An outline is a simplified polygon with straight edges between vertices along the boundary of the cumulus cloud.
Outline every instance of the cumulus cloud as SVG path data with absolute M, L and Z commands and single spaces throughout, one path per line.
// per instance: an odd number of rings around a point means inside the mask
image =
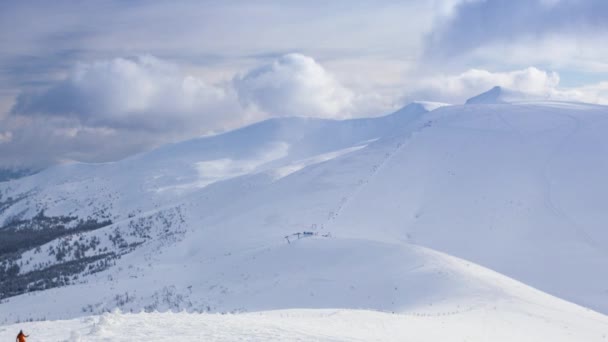
M 557 72 L 547 71 L 533 67 L 529 67 L 524 69 L 504 72 L 495 72 L 479 69 L 472 69 L 457 75 L 437 75 L 419 80 L 417 84 L 413 84 L 404 98 L 403 102 L 418 100 L 430 100 L 457 104 L 464 103 L 467 99 L 477 95 L 497 86 L 507 89 L 522 99 L 566 101 L 608 105 L 608 82 L 601 82 L 578 87 L 564 87 L 560 85 L 560 77 Z
M 491 72 L 486 70 L 476 69 L 472 69 L 457 75 L 438 75 L 421 81 L 414 92 L 408 96 L 410 100 L 418 99 L 439 101 L 453 103 L 461 103 L 471 96 L 476 95 L 489 89 L 495 86 L 499 86 L 510 89 L 516 89 L 522 92 L 541 97 L 545 96 L 558 86 L 560 79 L 557 73 L 540 70 L 534 67 L 530 67 L 525 69 L 506 72 Z
M 71 69 L 66 79 L 59 81 L 43 91 L 22 93 L 18 97 L 16 103 L 12 109 L 12 114 L 33 116 L 46 115 L 77 119 L 85 125 L 94 126 L 144 128 L 165 130 L 193 123 L 204 123 L 206 117 L 213 116 L 223 111 L 228 96 L 225 89 L 208 84 L 199 78 L 181 73 L 177 66 L 152 56 L 139 56 L 131 59 L 118 58 L 90 63 L 79 63 Z
M 65 77 L 54 82 L 44 89 L 35 91 L 23 91 L 17 98 L 8 116 L 0 120 L 0 126 L 10 133 L 0 131 L 0 166 L 41 167 L 69 160 L 96 162 L 116 160 L 163 144 L 241 125 L 252 117 L 245 117 L 231 87 L 209 84 L 199 77 L 183 72 L 177 65 L 148 55 L 129 58 L 117 58 L 77 64 L 70 68 Z
M 353 93 L 340 84 L 337 80 L 312 58 L 299 54 L 287 54 L 266 65 L 256 68 L 241 76 L 237 76 L 233 81 L 240 100 L 245 106 L 252 106 L 274 116 L 308 116 L 338 118 L 348 116 L 352 105 Z
M 470 0 L 462 2 L 454 8 L 451 14 L 437 24 L 428 37 L 426 56 L 444 59 L 468 53 L 483 46 L 526 41 L 532 47 L 537 42 L 557 36 L 564 37 L 596 36 L 608 34 L 608 2 L 604 0 Z M 565 41 L 569 43 L 575 43 L 569 40 Z
M 209 84 L 199 77 L 184 73 L 176 65 L 149 55 L 76 64 L 63 79 L 57 81 L 41 91 L 24 91 L 17 98 L 8 117 L 0 121 L 0 125 L 6 132 L 0 131 L 0 165 L 42 166 L 68 160 L 93 162 L 114 160 L 166 143 L 198 136 L 205 133 L 239 127 L 251 122 L 274 116 L 288 116 L 345 117 L 352 107 L 354 95 L 312 58 L 298 54 L 287 54 L 268 64 L 252 68 L 241 76 L 233 76 L 220 85 Z
M 581 102 L 608 105 L 608 82 L 600 82 L 600 83 L 583 86 L 581 87 L 558 89 L 553 90 L 550 97 L 557 100 Z

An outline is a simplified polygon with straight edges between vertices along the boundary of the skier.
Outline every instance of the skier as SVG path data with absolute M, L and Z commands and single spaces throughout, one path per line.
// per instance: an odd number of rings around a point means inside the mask
M 16 338 L 16 342 L 26 342 L 26 337 L 29 337 L 29 335 L 25 335 L 21 329 L 20 331 Z

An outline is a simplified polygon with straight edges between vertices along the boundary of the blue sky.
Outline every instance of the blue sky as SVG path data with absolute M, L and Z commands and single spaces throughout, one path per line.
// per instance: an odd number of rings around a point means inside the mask
M 90 2 L 60 1 L 2 1 L 0 10 L 0 167 L 41 167 L 68 161 L 100 162 L 114 160 L 170 142 L 226 130 L 266 118 L 295 115 L 336 118 L 384 115 L 415 99 L 459 103 L 495 85 L 515 88 L 547 98 L 608 104 L 608 3 L 604 0 L 471 0 L 389 1 L 111 1 Z

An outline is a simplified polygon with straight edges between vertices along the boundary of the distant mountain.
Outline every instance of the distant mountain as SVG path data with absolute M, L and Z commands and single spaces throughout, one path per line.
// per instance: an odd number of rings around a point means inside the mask
M 608 237 L 604 225 L 608 218 L 608 165 L 604 157 L 608 148 L 608 107 L 550 102 L 502 104 L 501 88 L 472 102 L 496 104 L 492 106 L 447 106 L 417 102 L 384 117 L 340 121 L 303 118 L 285 118 L 268 120 L 224 134 L 172 144 L 113 163 L 60 165 L 26 178 L 0 183 L 0 323 L 29 319 L 70 318 L 120 308 L 126 311 L 181 310 L 225 312 L 303 308 L 373 309 L 392 312 L 437 314 L 470 310 L 490 310 L 498 303 L 511 303 L 511 309 L 546 318 L 551 309 L 565 317 L 575 317 L 583 309 L 534 289 L 607 313 L 606 274 L 599 271 L 608 267 Z
M 30 169 L 8 168 L 0 168 L 0 182 L 3 182 L 28 176 L 36 173 L 40 171 Z

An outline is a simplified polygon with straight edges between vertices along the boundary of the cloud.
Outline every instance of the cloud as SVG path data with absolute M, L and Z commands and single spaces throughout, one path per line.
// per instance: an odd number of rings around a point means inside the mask
M 605 37 L 608 32 L 608 2 L 604 0 L 471 0 L 463 1 L 453 9 L 452 14 L 437 23 L 427 39 L 425 57 L 445 60 L 471 53 L 488 46 L 520 44 L 524 42 L 530 48 L 536 47 L 539 42 L 560 37 L 562 44 L 577 44 L 577 39 L 587 37 L 582 40 L 594 40 L 588 37 Z M 541 49 L 536 51 L 548 59 L 564 57 L 562 55 L 545 55 Z
M 550 97 L 557 100 L 581 102 L 608 105 L 608 82 L 600 82 L 598 83 L 579 87 L 559 89 L 552 90 Z
M 429 29 L 437 4 L 454 0 L 414 1 L 377 0 L 351 1 L 271 1 L 255 2 L 239 0 L 230 2 L 185 0 L 178 3 L 165 1 L 129 1 L 111 0 L 100 2 L 76 2 L 69 0 L 57 0 L 52 2 L 39 1 L 35 3 L 0 1 L 0 102 L 13 102 L 13 93 L 28 88 L 34 90 L 45 87 L 61 76 L 76 61 L 88 62 L 120 56 L 134 56 L 147 53 L 169 59 L 196 73 L 209 84 L 215 84 L 236 73 L 268 61 L 270 57 L 296 51 L 312 56 L 319 60 L 338 62 L 347 58 L 370 62 L 370 59 L 389 59 L 393 62 L 411 60 L 417 55 L 421 34 Z
M 438 75 L 421 80 L 419 84 L 412 93 L 408 95 L 409 100 L 429 100 L 446 102 L 451 103 L 462 103 L 468 98 L 485 91 L 495 86 L 499 86 L 510 89 L 516 89 L 522 92 L 538 96 L 544 96 L 548 94 L 559 85 L 560 78 L 557 73 L 540 70 L 534 67 L 530 67 L 525 69 L 506 72 L 491 72 L 486 70 L 476 69 L 472 69 L 457 75 Z
M 249 69 L 243 76 L 229 75 L 224 83 L 210 84 L 199 77 L 183 72 L 177 65 L 149 55 L 96 61 L 74 65 L 63 78 L 38 91 L 27 90 L 19 94 L 9 116 L 0 120 L 0 125 L 7 133 L 0 134 L 0 165 L 38 167 L 68 160 L 91 162 L 114 160 L 167 143 L 194 137 L 211 132 L 234 128 L 273 116 L 292 116 L 344 117 L 350 113 L 354 95 L 312 58 L 299 54 L 286 54 L 267 64 Z
M 119 128 L 124 127 L 157 130 L 163 130 L 179 128 L 192 123 L 205 124 L 205 116 L 213 117 L 223 110 L 222 106 L 227 104 L 227 91 L 223 88 L 207 84 L 199 78 L 181 73 L 175 65 L 148 55 L 131 58 L 118 58 L 88 63 L 79 63 L 69 71 L 67 78 L 57 82 L 44 91 L 20 93 L 11 112 L 16 115 L 39 116 L 56 116 L 76 119 L 83 124 L 90 126 Z
M 9 128 L 9 139 L 0 144 L 0 168 L 28 168 L 37 169 L 46 167 L 50 165 L 68 161 L 97 162 L 113 161 L 155 146 L 163 141 L 171 141 L 171 133 L 161 135 L 152 132 L 121 129 L 98 128 L 84 126 L 73 119 L 54 117 L 25 118 L 21 117 L 10 117 L 0 121 L 0 127 Z M 173 139 L 177 138 L 173 134 Z
M 608 105 L 608 82 L 602 82 L 576 87 L 563 87 L 560 83 L 560 76 L 557 72 L 541 70 L 535 67 L 529 67 L 524 69 L 502 72 L 495 72 L 479 69 L 471 69 L 458 75 L 449 75 L 441 74 L 423 78 L 410 86 L 410 89 L 401 102 L 405 103 L 417 100 L 424 100 L 444 102 L 456 104 L 463 103 L 470 98 L 497 86 L 510 90 L 519 97 L 523 99 L 553 100 L 558 101 L 581 102 L 595 104 Z
M 4 132 L 0 132 L 0 144 L 7 143 L 11 141 L 12 139 L 12 133 L 11 131 L 8 131 Z
M 41 90 L 24 90 L 18 95 L 9 115 L 0 119 L 0 127 L 8 131 L 0 136 L 0 166 L 21 167 L 43 167 L 60 162 L 71 160 L 90 162 L 101 162 L 115 160 L 164 144 L 236 127 L 258 118 L 243 112 L 231 86 L 209 84 L 199 77 L 182 71 L 177 65 L 149 55 L 143 55 L 130 58 L 116 58 L 85 63 L 77 63 L 66 72 L 65 76 Z
M 271 63 L 252 70 L 242 76 L 237 76 L 233 81 L 240 100 L 245 106 L 253 106 L 258 109 L 274 116 L 308 116 L 338 118 L 348 116 L 352 105 L 353 93 L 344 87 L 318 63 L 310 57 L 299 54 L 287 54 L 275 60 Z

